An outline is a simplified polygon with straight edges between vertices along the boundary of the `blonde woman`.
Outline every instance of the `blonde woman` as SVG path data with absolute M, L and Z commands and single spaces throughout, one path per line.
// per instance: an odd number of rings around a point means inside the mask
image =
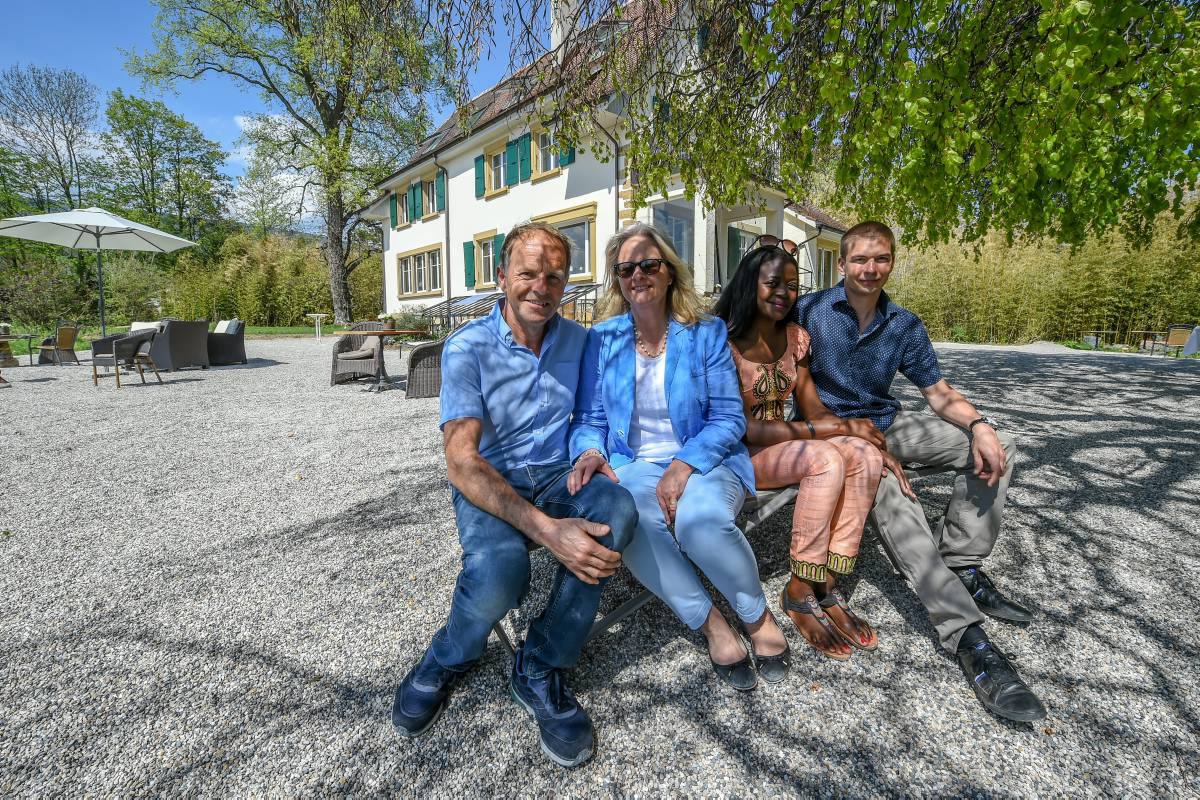
M 759 676 L 770 682 L 782 681 L 791 662 L 786 639 L 767 607 L 754 554 L 734 521 L 747 495 L 754 493 L 754 472 L 742 438 L 746 429 L 737 377 L 722 322 L 704 314 L 690 272 L 658 229 L 637 223 L 613 237 L 606 248 L 608 286 L 596 316 L 602 320 L 588 334 L 571 432 L 571 455 L 575 465 L 567 489 L 577 491 L 597 473 L 616 479 L 632 494 L 640 516 L 636 532 L 622 557 L 636 578 L 671 607 L 684 624 L 704 634 L 715 672 L 738 690 L 753 689 Z M 696 573 L 697 566 L 735 611 L 751 642 L 751 653 L 715 606 Z

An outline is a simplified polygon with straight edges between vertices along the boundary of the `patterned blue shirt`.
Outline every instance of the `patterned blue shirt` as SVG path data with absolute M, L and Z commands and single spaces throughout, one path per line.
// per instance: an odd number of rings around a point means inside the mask
M 896 374 L 900 372 L 921 390 L 942 380 L 937 358 L 924 325 L 916 315 L 891 301 L 886 292 L 881 293 L 875 317 L 864 333 L 860 334 L 857 315 L 848 302 L 843 281 L 835 286 L 800 298 L 791 317 L 807 330 L 811 337 L 810 370 L 820 398 L 831 412 L 843 418 L 864 417 L 873 421 L 881 431 L 892 424 L 901 404 L 889 393 Z
M 440 394 L 440 427 L 455 419 L 476 418 L 483 422 L 479 453 L 502 474 L 525 465 L 545 465 L 568 461 L 568 430 L 578 382 L 580 363 L 586 341 L 586 330 L 576 322 L 556 316 L 549 321 L 539 355 L 516 342 L 502 314 L 503 299 L 487 317 L 470 322 L 448 337 L 442 355 L 442 384 Z

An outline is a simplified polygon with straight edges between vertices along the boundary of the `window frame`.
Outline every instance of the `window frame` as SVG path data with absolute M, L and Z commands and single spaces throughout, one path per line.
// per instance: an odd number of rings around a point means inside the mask
M 438 296 L 442 295 L 441 266 L 443 262 L 442 244 L 429 245 L 396 254 L 397 275 L 397 299 L 404 300 L 423 297 Z M 436 266 L 431 263 L 431 255 L 436 253 Z M 436 282 L 432 279 L 436 271 Z
M 586 271 L 579 273 L 570 273 L 570 268 L 568 264 L 568 283 L 589 283 L 597 280 L 597 226 L 598 206 L 597 202 L 592 202 L 533 217 L 533 222 L 544 222 L 560 228 L 583 222 L 588 224 L 586 244 L 588 251 L 585 256 Z

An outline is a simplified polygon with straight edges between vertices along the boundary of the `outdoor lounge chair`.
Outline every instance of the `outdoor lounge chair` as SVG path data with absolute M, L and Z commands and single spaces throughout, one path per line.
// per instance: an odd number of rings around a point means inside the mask
M 224 366 L 238 363 L 243 364 L 247 363 L 244 340 L 245 323 L 238 319 L 219 322 L 215 330 L 207 334 L 207 347 L 209 362 L 211 366 Z
M 98 379 L 101 375 L 98 370 L 99 366 L 112 367 L 118 388 L 121 388 L 121 368 L 125 367 L 137 370 L 143 384 L 145 384 L 144 367 L 150 367 L 161 385 L 162 380 L 152 355 L 153 341 L 160 333 L 155 329 L 146 329 L 133 332 L 118 334 L 92 341 L 92 361 L 94 386 L 98 386 Z
M 158 333 L 154 336 L 151 355 L 158 369 L 174 372 L 181 368 L 198 366 L 205 370 L 209 367 L 208 338 L 208 320 L 189 321 L 174 319 L 166 319 L 158 324 Z
M 39 348 L 38 364 L 52 363 L 61 366 L 66 359 L 73 360 L 76 364 L 80 363 L 74 347 L 78 333 L 78 325 L 75 323 L 59 322 L 54 336 L 45 338 Z
M 383 358 L 382 337 L 354 336 L 352 330 L 383 330 L 383 324 L 378 322 L 361 322 L 353 325 L 349 331 L 339 337 L 333 348 L 333 357 L 331 379 L 331 386 L 364 377 L 378 378 L 383 368 Z
M 1187 343 L 1193 329 L 1192 325 L 1170 325 L 1165 336 L 1161 341 L 1156 337 L 1150 348 L 1150 354 L 1153 355 L 1156 347 L 1162 347 L 1165 356 L 1169 348 L 1175 348 L 1178 353 Z
M 441 383 L 441 358 L 445 339 L 421 344 L 413 348 L 409 356 L 407 381 L 405 397 L 409 399 L 437 397 L 440 393 Z

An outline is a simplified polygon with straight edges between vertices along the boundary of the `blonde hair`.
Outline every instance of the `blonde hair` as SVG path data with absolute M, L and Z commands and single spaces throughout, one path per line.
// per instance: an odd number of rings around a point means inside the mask
M 642 237 L 650 239 L 659 250 L 671 273 L 673 280 L 667 290 L 666 309 L 669 317 L 684 325 L 693 325 L 707 317 L 704 302 L 695 290 L 692 270 L 678 255 L 668 240 L 656 227 L 638 222 L 612 236 L 605 247 L 606 275 L 605 293 L 597 303 L 596 316 L 597 321 L 628 312 L 630 306 L 621 291 L 615 267 L 623 244 L 635 238 Z

